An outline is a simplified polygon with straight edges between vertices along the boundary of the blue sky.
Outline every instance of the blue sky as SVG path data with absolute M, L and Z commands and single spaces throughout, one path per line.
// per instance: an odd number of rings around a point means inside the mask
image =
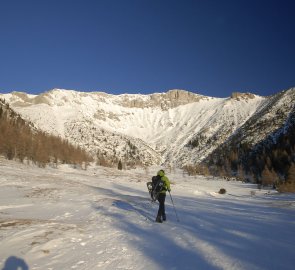
M 0 92 L 23 91 L 36 94 L 55 88 L 72 89 L 82 91 L 103 91 L 114 94 L 129 93 L 143 93 L 164 92 L 170 89 L 183 89 L 205 95 L 221 97 L 229 96 L 233 91 L 252 92 L 261 95 L 269 95 L 295 86 L 295 1 L 287 0 L 182 0 L 34 0 L 2 0 L 0 4 Z

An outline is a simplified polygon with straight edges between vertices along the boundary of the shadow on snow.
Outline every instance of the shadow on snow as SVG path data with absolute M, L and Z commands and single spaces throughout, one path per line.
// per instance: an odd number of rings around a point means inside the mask
M 4 268 L 1 270 L 29 270 L 29 268 L 26 262 L 22 259 L 15 256 L 10 256 L 5 262 Z
M 180 219 L 179 224 L 176 220 L 169 196 L 166 197 L 166 210 L 169 221 L 163 224 L 154 223 L 158 205 L 149 202 L 148 192 L 139 191 L 135 189 L 127 188 L 118 184 L 114 184 L 114 188 L 118 191 L 96 187 L 91 187 L 113 200 L 112 206 L 121 211 L 111 211 L 106 206 L 93 204 L 93 208 L 114 219 L 113 225 L 124 231 L 128 235 L 137 237 L 130 237 L 130 243 L 136 249 L 142 251 L 145 256 L 158 265 L 159 269 L 231 269 L 294 269 L 292 261 L 295 256 L 295 223 L 289 221 L 295 218 L 294 210 L 290 209 L 273 208 L 266 205 L 256 205 L 252 202 L 214 198 L 172 196 Z M 143 219 L 147 222 L 146 226 L 141 226 Z M 127 194 L 137 194 L 136 196 Z

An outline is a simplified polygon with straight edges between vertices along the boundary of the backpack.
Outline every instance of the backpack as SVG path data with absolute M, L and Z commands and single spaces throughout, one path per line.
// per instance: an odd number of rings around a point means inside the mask
M 161 176 L 157 175 L 158 176 L 153 176 L 152 179 L 153 192 L 156 193 L 157 193 L 161 192 L 164 188 L 164 182 L 161 178 Z
M 157 175 L 158 176 L 153 176 L 151 182 L 147 182 L 147 187 L 151 197 L 152 201 L 156 201 L 158 197 L 160 192 L 165 189 L 164 181 L 162 180 L 161 176 Z

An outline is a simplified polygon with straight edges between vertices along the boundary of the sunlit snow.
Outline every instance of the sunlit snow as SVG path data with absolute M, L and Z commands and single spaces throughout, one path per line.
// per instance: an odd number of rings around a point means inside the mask
M 283 270 L 294 269 L 295 247 L 295 195 L 287 194 L 279 194 L 271 190 L 259 190 L 255 185 L 234 181 L 201 177 L 189 177 L 179 170 L 173 171 L 166 170 L 172 184 L 172 196 L 179 219 L 178 223 L 169 194 L 166 199 L 167 222 L 160 224 L 154 222 L 158 205 L 151 202 L 147 191 L 146 184 L 159 168 L 142 170 L 120 171 L 113 169 L 91 166 L 86 170 L 75 169 L 66 165 L 53 168 L 42 169 L 29 165 L 0 159 L 0 268 L 7 264 L 20 266 L 20 262 L 26 264 L 30 270 L 37 269 L 145 269 L 153 270 L 168 269 L 216 269 Z M 222 188 L 226 189 L 226 194 L 222 195 L 217 192 Z

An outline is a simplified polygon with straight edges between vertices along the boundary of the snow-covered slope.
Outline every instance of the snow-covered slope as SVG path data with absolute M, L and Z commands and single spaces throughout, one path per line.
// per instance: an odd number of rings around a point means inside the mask
M 129 94 L 121 95 L 111 95 L 100 92 L 89 93 L 66 90 L 55 89 L 37 96 L 17 92 L 1 95 L 17 112 L 43 130 L 62 136 L 77 144 L 81 145 L 94 153 L 103 153 L 107 157 L 115 156 L 120 159 L 125 160 L 132 158 L 134 162 L 139 161 L 146 165 L 157 164 L 164 162 L 180 166 L 186 164 L 194 163 L 204 159 L 215 149 L 223 143 L 253 116 L 271 104 L 273 97 L 262 97 L 250 94 L 234 94 L 229 98 L 215 98 L 198 95 L 182 90 L 173 90 L 163 93 L 148 95 L 133 95 Z M 294 93 L 295 89 L 290 89 L 289 93 Z M 268 135 L 261 132 L 260 137 Z M 131 155 L 131 148 L 135 149 Z
M 281 157 L 277 159 L 275 157 L 277 151 L 282 152 L 286 151 L 290 154 L 288 158 L 292 163 L 293 157 L 292 151 L 294 139 L 295 107 L 295 88 L 281 92 L 268 98 L 266 102 L 234 133 L 223 144 L 218 147 L 207 157 L 206 162 L 210 162 L 212 164 L 218 164 L 220 159 L 224 161 L 235 152 L 236 159 L 249 173 L 250 169 L 249 163 L 258 164 L 256 161 L 260 158 L 274 160 L 267 166 L 277 166 L 277 171 L 283 174 L 287 173 L 278 164 L 281 158 L 283 164 L 289 163 Z M 222 163 L 226 165 L 226 161 Z
M 157 170 L 138 170 L 121 171 L 100 167 L 89 167 L 87 171 L 75 170 L 65 165 L 56 169 L 51 168 L 41 169 L 12 161 L 0 160 L 0 269 L 30 269 L 34 270 L 53 269 L 107 270 L 120 269 L 162 270 L 166 269 L 183 270 L 193 270 L 197 269 L 208 270 L 293 270 L 295 253 L 295 197 L 290 194 L 279 194 L 265 190 L 258 190 L 256 185 L 246 184 L 240 182 L 198 177 L 189 177 L 178 171 L 166 173 L 172 182 L 172 196 L 179 219 L 178 223 L 169 195 L 166 200 L 167 223 L 159 224 L 154 222 L 158 205 L 149 201 L 149 195 L 146 188 L 146 182 Z M 226 188 L 227 194 L 218 194 L 219 188 Z

